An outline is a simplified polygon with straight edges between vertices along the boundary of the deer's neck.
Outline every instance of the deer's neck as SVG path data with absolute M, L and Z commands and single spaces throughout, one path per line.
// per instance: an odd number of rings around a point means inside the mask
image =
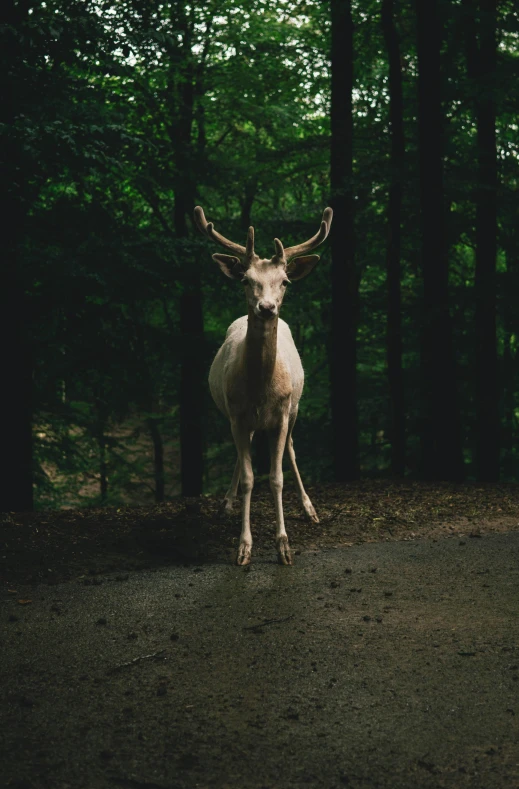
M 245 359 L 248 390 L 255 400 L 263 393 L 272 380 L 276 362 L 278 320 L 277 316 L 267 321 L 261 320 L 254 314 L 253 310 L 249 308 L 247 332 L 245 346 Z

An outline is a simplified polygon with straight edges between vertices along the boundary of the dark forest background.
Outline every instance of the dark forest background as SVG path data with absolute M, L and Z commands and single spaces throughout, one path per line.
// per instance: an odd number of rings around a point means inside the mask
M 158 502 L 180 493 L 190 496 L 220 491 L 228 484 L 235 458 L 229 427 L 209 399 L 208 368 L 230 322 L 246 312 L 240 287 L 223 277 L 210 255 L 215 249 L 193 228 L 193 208 L 198 203 L 226 236 L 244 244 L 248 224 L 255 225 L 257 251 L 270 257 L 276 235 L 288 246 L 314 235 L 326 204 L 335 208 L 331 235 L 313 276 L 289 289 L 282 314 L 290 325 L 307 374 L 295 437 L 298 462 L 306 482 L 386 476 L 434 480 L 517 480 L 519 476 L 519 267 L 518 208 L 519 12 L 513 0 L 330 0 L 193 0 L 187 3 L 146 0 L 5 0 L 1 13 L 3 207 L 1 300 L 2 442 L 5 466 L 0 482 L 0 510 Z M 264 446 L 259 440 L 256 465 L 265 470 Z

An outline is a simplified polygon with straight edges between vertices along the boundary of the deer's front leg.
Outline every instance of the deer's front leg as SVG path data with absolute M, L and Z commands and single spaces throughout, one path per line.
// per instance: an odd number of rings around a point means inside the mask
M 285 528 L 282 501 L 283 479 L 282 462 L 283 454 L 287 438 L 288 428 L 288 418 L 284 417 L 279 428 L 269 432 L 271 461 L 270 478 L 270 485 L 274 501 L 276 516 L 276 543 L 279 561 L 284 565 L 292 565 L 292 558 L 287 535 Z
M 232 432 L 238 454 L 239 474 L 239 479 L 242 495 L 242 528 L 240 538 L 240 542 L 237 559 L 237 564 L 242 566 L 249 564 L 251 560 L 252 540 L 250 525 L 250 506 L 251 496 L 254 480 L 251 458 L 251 432 L 237 420 L 231 423 Z

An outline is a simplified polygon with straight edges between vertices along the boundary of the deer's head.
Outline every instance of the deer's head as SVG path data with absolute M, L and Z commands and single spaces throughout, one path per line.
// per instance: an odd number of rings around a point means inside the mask
M 249 227 L 246 246 L 244 247 L 227 239 L 215 230 L 212 223 L 207 223 L 202 207 L 196 206 L 194 214 L 195 222 L 202 233 L 228 250 L 233 254 L 213 254 L 213 258 L 219 265 L 224 274 L 230 278 L 239 280 L 244 284 L 247 301 L 256 316 L 264 320 L 270 320 L 278 315 L 288 283 L 301 279 L 311 272 L 318 261 L 320 256 L 308 254 L 325 240 L 330 230 L 333 213 L 331 208 L 325 209 L 319 231 L 309 241 L 285 249 L 280 239 L 274 238 L 275 254 L 270 258 L 261 259 L 254 251 L 254 227 Z

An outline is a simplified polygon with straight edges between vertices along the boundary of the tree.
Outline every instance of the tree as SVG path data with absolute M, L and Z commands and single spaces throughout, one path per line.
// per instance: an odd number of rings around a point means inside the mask
M 180 294 L 180 386 L 179 399 L 182 494 L 188 496 L 201 495 L 203 482 L 203 450 L 205 369 L 204 328 L 199 262 L 189 238 L 199 173 L 203 171 L 206 138 L 203 100 L 205 89 L 205 64 L 211 42 L 212 4 L 195 3 L 191 5 L 150 3 L 139 0 L 129 0 L 120 10 L 121 47 L 133 52 L 136 59 L 131 86 L 135 103 L 134 124 L 147 130 L 155 145 L 146 147 L 146 158 L 135 167 L 135 181 L 177 256 L 176 279 Z
M 442 38 L 442 25 L 438 0 L 423 3 L 417 0 L 418 102 L 418 120 L 420 195 L 422 239 L 423 315 L 420 358 L 421 374 L 421 470 L 424 478 L 457 480 L 463 477 L 463 467 L 460 420 L 457 399 L 456 368 L 453 348 L 448 285 L 449 264 L 445 243 L 445 221 L 443 171 L 443 134 L 442 79 L 440 67 L 440 54 Z
M 478 464 L 495 465 L 497 433 L 502 429 L 502 473 L 513 480 L 519 467 L 518 422 L 517 234 L 515 228 L 519 176 L 516 126 L 518 13 L 511 0 L 504 0 L 496 15 L 483 0 L 447 4 L 333 0 L 332 6 L 312 0 L 197 0 L 186 5 L 147 0 L 120 0 L 113 4 L 62 0 L 30 5 L 18 0 L 3 8 L 3 75 L 4 239 L 2 334 L 8 468 L 1 484 L 4 508 L 28 507 L 34 480 L 37 507 L 89 502 L 144 503 L 177 494 L 183 473 L 185 493 L 222 490 L 235 457 L 226 422 L 217 415 L 207 395 L 207 371 L 230 323 L 245 312 L 235 287 L 224 282 L 210 256 L 215 249 L 192 229 L 192 206 L 199 203 L 224 234 L 239 241 L 252 223 L 259 252 L 268 256 L 275 235 L 288 246 L 315 232 L 315 221 L 331 198 L 335 212 L 331 245 L 325 247 L 313 277 L 288 293 L 283 309 L 303 361 L 306 377 L 296 437 L 303 474 L 312 481 L 388 473 L 452 478 L 496 475 Z M 501 379 L 503 391 L 501 425 L 495 411 Z
M 32 7 L 29 3 L 7 0 L 2 12 L 2 96 L 2 126 L 4 233 L 4 280 L 2 284 L 1 327 L 2 360 L 9 385 L 4 387 L 4 412 L 7 416 L 4 435 L 5 453 L 9 458 L 1 485 L 0 509 L 31 509 L 33 505 L 33 472 L 32 445 L 34 343 L 33 287 L 35 278 L 26 251 L 31 232 L 32 213 L 44 187 L 57 171 L 81 159 L 94 158 L 100 135 L 95 135 L 81 146 L 76 146 L 92 116 L 84 123 L 89 110 L 96 106 L 91 87 L 88 95 L 83 94 L 86 106 L 79 108 L 86 81 L 80 70 L 82 56 L 94 54 L 103 37 L 96 15 L 76 0 L 63 0 L 59 7 L 59 16 L 54 2 Z M 67 72 L 77 67 L 75 85 L 67 78 Z M 99 104 L 94 115 L 99 118 Z
M 388 307 L 387 324 L 387 361 L 391 408 L 391 469 L 393 474 L 403 476 L 405 468 L 405 415 L 404 382 L 402 363 L 401 281 L 401 222 L 404 158 L 405 150 L 401 61 L 399 38 L 394 19 L 394 7 L 393 0 L 383 0 L 381 11 L 382 24 L 387 51 L 389 70 L 389 88 L 390 100 L 389 119 L 391 134 L 391 178 L 387 213 L 388 229 L 387 266 Z
M 353 168 L 353 124 L 352 103 L 354 51 L 352 10 L 350 0 L 332 0 L 331 5 L 331 189 L 334 217 L 331 234 L 332 262 L 332 284 L 331 347 L 330 356 L 333 457 L 334 471 L 337 482 L 357 478 L 359 471 L 356 381 L 358 301 L 359 279 L 355 264 Z
M 497 15 L 496 0 L 482 0 L 479 4 L 479 46 L 474 14 L 465 2 L 467 68 L 469 76 L 473 83 L 477 134 L 477 155 L 478 169 L 475 193 L 476 211 L 475 326 L 476 366 L 476 401 L 477 423 L 476 465 L 477 478 L 482 481 L 498 481 L 500 465 L 499 380 L 497 349 L 496 306 L 497 208 L 497 188 L 498 184 L 496 130 L 496 102 L 495 98 L 497 55 L 496 31 Z

